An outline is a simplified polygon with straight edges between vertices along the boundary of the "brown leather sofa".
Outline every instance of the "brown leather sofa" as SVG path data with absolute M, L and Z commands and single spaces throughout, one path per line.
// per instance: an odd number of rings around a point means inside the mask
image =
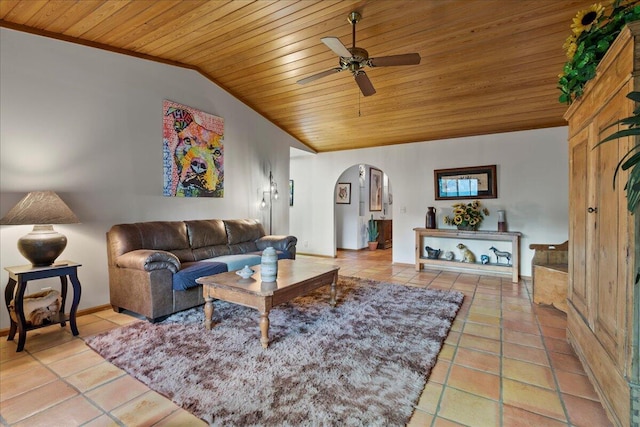
M 259 222 L 255 220 L 228 220 L 213 219 L 207 220 L 173 221 L 157 221 L 114 225 L 106 234 L 107 243 L 110 302 L 115 311 L 120 312 L 125 309 L 142 315 L 153 322 L 161 320 L 172 314 L 204 303 L 201 286 L 195 283 L 195 278 L 239 269 L 247 265 L 259 264 L 262 250 L 270 246 L 275 248 L 279 258 L 295 259 L 297 238 L 293 236 L 267 235 Z

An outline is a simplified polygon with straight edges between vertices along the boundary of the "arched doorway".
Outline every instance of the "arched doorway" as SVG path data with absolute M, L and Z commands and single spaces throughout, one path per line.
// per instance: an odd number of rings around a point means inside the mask
M 356 164 L 346 169 L 336 181 L 334 193 L 334 208 L 336 249 L 358 250 L 367 248 L 369 239 L 367 231 L 368 221 L 372 218 L 377 222 L 379 237 L 379 249 L 392 249 L 392 210 L 391 206 L 393 202 L 392 188 L 387 175 L 379 168 L 366 164 Z

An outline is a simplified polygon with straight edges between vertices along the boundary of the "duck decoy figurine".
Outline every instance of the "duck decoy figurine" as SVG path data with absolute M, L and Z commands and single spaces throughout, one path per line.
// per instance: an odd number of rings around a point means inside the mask
M 429 246 L 425 246 L 425 249 L 427 254 L 427 258 L 430 259 L 438 259 L 440 255 L 441 251 L 440 249 L 436 249 L 432 248 Z

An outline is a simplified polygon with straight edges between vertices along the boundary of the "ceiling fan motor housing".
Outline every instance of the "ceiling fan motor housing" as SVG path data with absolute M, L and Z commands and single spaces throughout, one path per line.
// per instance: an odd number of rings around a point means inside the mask
M 340 66 L 353 72 L 358 70 L 364 67 L 369 57 L 367 50 L 361 48 L 355 47 L 347 48 L 351 54 L 351 57 L 340 57 Z

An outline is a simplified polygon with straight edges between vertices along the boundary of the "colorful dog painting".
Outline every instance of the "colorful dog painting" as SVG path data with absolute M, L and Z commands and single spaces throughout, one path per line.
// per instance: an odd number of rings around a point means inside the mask
M 168 196 L 193 197 L 224 197 L 224 172 L 223 153 L 224 123 L 223 119 L 165 99 L 163 103 L 163 138 L 164 172 L 164 186 L 163 195 Z

